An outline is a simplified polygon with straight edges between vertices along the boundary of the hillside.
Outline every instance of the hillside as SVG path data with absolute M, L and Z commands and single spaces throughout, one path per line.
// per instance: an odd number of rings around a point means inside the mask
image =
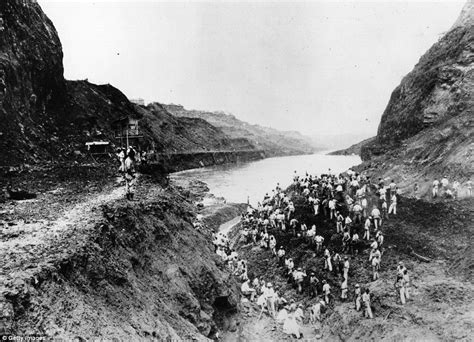
M 373 137 L 364 140 L 358 143 L 352 145 L 348 148 L 341 150 L 339 150 L 329 153 L 329 155 L 354 155 L 352 154 L 360 155 L 362 147 L 374 141 L 375 137 Z
M 314 148 L 310 139 L 297 132 L 289 131 L 280 131 L 270 128 L 257 125 L 253 125 L 238 119 L 233 115 L 222 112 L 211 112 L 195 110 L 186 110 L 183 106 L 171 104 L 169 105 L 163 105 L 168 111 L 177 117 L 198 118 L 204 119 L 213 125 L 219 128 L 227 135 L 235 139 L 246 139 L 260 149 L 263 149 L 269 156 L 286 155 L 307 154 L 313 152 Z
M 0 11 L 3 20 L 0 38 L 0 148 L 5 152 L 0 166 L 39 163 L 46 161 L 66 161 L 81 158 L 85 153 L 85 142 L 93 140 L 108 140 L 114 145 L 119 145 L 120 141 L 116 139 L 112 125 L 114 121 L 126 117 L 138 119 L 143 139 L 139 140 L 142 148 L 154 147 L 156 151 L 165 153 L 199 151 L 222 151 L 257 150 L 248 139 L 229 137 L 220 129 L 201 119 L 178 118 L 170 114 L 161 105 L 153 104 L 145 108 L 132 104 L 122 92 L 109 84 L 103 85 L 96 85 L 86 81 L 68 81 L 64 79 L 62 60 L 63 56 L 61 44 L 53 24 L 46 16 L 37 2 L 27 2 L 19 0 L 8 0 L 0 2 Z
M 473 176 L 474 154 L 473 120 L 474 96 L 474 4 L 470 0 L 465 6 L 459 18 L 450 30 L 422 56 L 411 72 L 403 78 L 400 84 L 392 93 L 390 99 L 381 119 L 376 138 L 361 147 L 361 157 L 365 161 L 358 169 L 384 177 L 394 177 L 406 192 L 415 182 L 419 183 L 423 194 L 429 193 L 429 185 L 434 178 L 446 175 L 452 180 L 456 179 L 462 183 Z

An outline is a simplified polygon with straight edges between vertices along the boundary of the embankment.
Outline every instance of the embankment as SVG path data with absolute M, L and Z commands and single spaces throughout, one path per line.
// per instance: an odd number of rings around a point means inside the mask
M 264 150 L 245 150 L 243 151 L 217 151 L 189 152 L 165 154 L 158 155 L 158 159 L 155 163 L 164 165 L 169 172 L 175 172 L 190 169 L 216 165 L 220 165 L 228 163 L 232 163 L 252 161 L 262 159 L 266 157 Z
M 229 324 L 220 319 L 236 309 L 239 299 L 236 284 L 214 252 L 209 230 L 195 230 L 192 224 L 195 214 L 195 208 L 187 197 L 172 187 L 164 189 L 142 176 L 136 195 L 139 201 L 129 203 L 119 197 L 110 196 L 99 206 L 86 205 L 81 207 L 73 207 L 54 223 L 39 226 L 38 231 L 23 230 L 21 234 L 1 242 L 8 248 L 2 249 L 2 279 L 0 307 L 2 333 L 19 335 L 36 334 L 70 340 L 77 338 L 89 340 L 98 338 L 131 340 L 156 338 L 160 340 L 208 340 L 220 329 L 219 324 Z M 40 235 L 43 241 L 35 243 L 32 239 Z M 60 224 L 66 219 L 66 227 Z

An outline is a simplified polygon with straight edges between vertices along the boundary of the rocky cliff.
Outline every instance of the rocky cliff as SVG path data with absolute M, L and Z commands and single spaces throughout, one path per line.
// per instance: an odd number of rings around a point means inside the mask
M 142 147 L 153 147 L 159 152 L 166 153 L 216 150 L 221 151 L 256 150 L 255 146 L 247 139 L 228 136 L 220 129 L 199 118 L 178 118 L 169 114 L 165 108 L 158 104 L 142 107 L 131 103 L 124 94 L 109 84 L 97 85 L 84 81 L 66 81 L 63 76 L 62 49 L 57 33 L 53 25 L 35 1 L 13 0 L 4 0 L 0 5 L 0 146 L 4 154 L 0 166 L 33 163 L 48 160 L 60 161 L 75 158 L 85 150 L 84 143 L 93 140 L 107 140 L 119 145 L 111 125 L 115 120 L 125 117 L 139 118 L 143 137 L 141 143 Z
M 445 174 L 462 181 L 473 175 L 473 141 L 474 69 L 474 21 L 473 16 L 474 6 L 471 0 L 465 6 L 459 18 L 451 29 L 421 57 L 414 69 L 405 77 L 391 95 L 390 100 L 381 118 L 376 139 L 365 144 L 361 150 L 361 156 L 366 162 L 362 168 L 374 169 L 386 175 L 398 173 L 406 185 L 418 180 L 423 181 Z
M 14 0 L 5 0 L 0 3 L 0 148 L 7 154 L 3 156 L 2 164 L 9 161 L 20 162 L 24 158 L 37 160 L 47 147 L 47 132 L 55 118 L 56 110 L 64 97 L 66 89 L 63 76 L 62 55 L 61 45 L 54 26 L 42 11 L 39 5 L 34 2 Z
M 269 156 L 284 155 L 307 154 L 312 153 L 315 149 L 309 138 L 297 132 L 289 131 L 280 131 L 270 128 L 257 125 L 253 125 L 238 119 L 233 115 L 222 112 L 211 112 L 195 110 L 186 110 L 183 106 L 171 104 L 164 106 L 169 112 L 178 117 L 197 118 L 203 119 L 222 130 L 226 134 L 235 139 L 243 139 L 249 141 L 258 148 L 264 150 Z

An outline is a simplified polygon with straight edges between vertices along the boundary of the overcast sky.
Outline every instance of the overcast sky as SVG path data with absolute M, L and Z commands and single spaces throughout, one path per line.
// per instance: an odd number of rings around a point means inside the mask
M 63 45 L 65 76 L 69 79 L 86 79 L 95 83 L 110 83 L 125 93 L 129 98 L 141 97 L 148 101 L 181 104 L 189 109 L 220 110 L 233 113 L 242 120 L 287 130 L 296 130 L 308 134 L 344 134 L 375 135 L 379 120 L 393 90 L 413 67 L 421 56 L 454 23 L 463 5 L 462 1 L 428 2 L 311 2 L 299 3 L 271 2 L 206 3 L 186 2 L 181 3 L 116 1 L 79 1 L 75 2 L 38 0 L 56 27 Z

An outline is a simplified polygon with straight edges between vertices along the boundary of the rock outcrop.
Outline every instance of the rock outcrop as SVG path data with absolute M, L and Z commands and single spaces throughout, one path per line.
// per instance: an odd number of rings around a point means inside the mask
M 415 67 L 402 81 L 392 94 L 380 122 L 376 139 L 361 147 L 361 157 L 365 162 L 360 169 L 370 169 L 381 175 L 390 176 L 396 174 L 401 184 L 407 186 L 417 181 L 424 181 L 445 175 L 463 181 L 472 176 L 474 161 L 473 147 L 474 69 L 474 4 L 470 0 L 465 6 L 459 18 L 451 29 L 423 55 Z
M 123 93 L 109 84 L 103 85 L 96 85 L 86 81 L 68 81 L 63 78 L 62 49 L 61 44 L 54 26 L 35 1 L 13 0 L 5 0 L 0 3 L 0 147 L 4 153 L 0 166 L 7 166 L 51 160 L 57 161 L 74 159 L 85 152 L 84 142 L 95 140 L 106 140 L 118 145 L 112 125 L 114 121 L 126 117 L 139 119 L 143 137 L 141 143 L 142 147 L 153 147 L 156 152 L 167 153 L 199 151 L 225 151 L 258 150 L 248 139 L 228 136 L 220 129 L 201 119 L 175 118 L 162 105 L 152 104 L 146 107 L 132 104 Z
M 2 164 L 10 162 L 20 162 L 24 159 L 35 160 L 46 152 L 48 141 L 47 136 L 51 136 L 50 126 L 55 119 L 54 113 L 64 97 L 66 89 L 63 74 L 62 60 L 63 56 L 60 42 L 53 24 L 42 11 L 39 5 L 34 1 L 5 0 L 0 3 L 0 147 L 4 153 Z

